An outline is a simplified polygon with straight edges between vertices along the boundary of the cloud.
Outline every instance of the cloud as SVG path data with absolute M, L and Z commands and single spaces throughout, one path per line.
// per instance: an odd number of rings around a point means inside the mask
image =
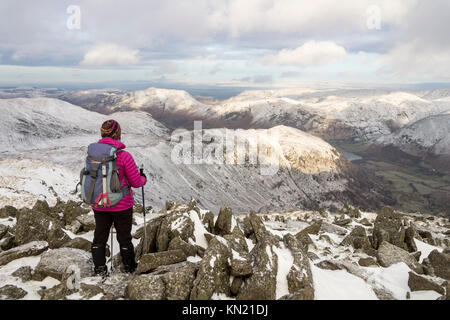
M 397 79 L 401 79 L 408 78 L 414 81 L 437 81 L 450 80 L 450 45 L 446 48 L 441 48 L 434 46 L 430 46 L 430 43 L 425 44 L 422 40 L 417 39 L 410 42 L 400 43 L 386 54 L 379 58 L 378 63 L 385 66 L 382 70 L 386 73 L 390 74 Z
M 336 43 L 329 41 L 318 42 L 314 41 L 310 41 L 294 49 L 283 49 L 275 55 L 267 55 L 262 59 L 263 63 L 269 64 L 288 65 L 293 65 L 302 67 L 317 66 L 325 65 L 339 61 L 346 57 L 347 53 L 345 48 L 336 44 Z
M 80 63 L 80 65 L 85 66 L 126 66 L 135 65 L 139 63 L 138 50 L 132 50 L 124 46 L 112 43 L 104 43 L 96 45 L 92 48 L 84 55 L 84 59 Z

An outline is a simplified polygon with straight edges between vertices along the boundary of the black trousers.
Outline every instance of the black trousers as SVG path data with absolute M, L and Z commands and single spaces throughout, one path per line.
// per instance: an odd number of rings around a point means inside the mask
M 132 218 L 133 208 L 122 211 L 112 212 L 114 211 L 98 211 L 94 210 L 94 215 L 96 223 L 96 228 L 94 234 L 93 245 L 106 245 L 109 237 L 110 230 L 113 223 L 117 233 L 117 240 L 121 247 L 129 247 L 132 243 L 132 238 L 131 234 L 132 226 Z

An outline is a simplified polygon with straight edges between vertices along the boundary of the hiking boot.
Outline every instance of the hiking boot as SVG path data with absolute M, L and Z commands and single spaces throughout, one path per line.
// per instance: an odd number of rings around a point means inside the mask
M 94 266 L 102 266 L 106 265 L 106 256 L 105 258 L 106 250 L 106 245 L 104 244 L 92 244 L 91 249 Z
M 120 253 L 122 258 L 122 262 L 124 266 L 124 271 L 127 273 L 132 273 L 136 270 L 137 264 L 135 261 L 135 257 L 134 248 L 132 244 L 127 245 L 129 246 L 124 246 L 120 247 Z
M 99 276 L 104 277 L 108 276 L 108 269 L 106 265 L 103 265 L 99 266 L 95 266 L 94 268 L 94 272 L 96 276 Z

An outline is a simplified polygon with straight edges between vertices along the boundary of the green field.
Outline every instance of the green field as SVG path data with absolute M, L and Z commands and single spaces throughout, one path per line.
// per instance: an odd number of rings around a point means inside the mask
M 388 157 L 382 153 L 374 154 L 367 152 L 369 145 L 362 143 L 348 143 L 333 141 L 328 141 L 339 150 L 354 153 L 362 156 L 363 160 L 353 161 L 354 164 L 366 170 L 369 170 L 382 179 L 382 182 L 391 193 L 393 198 L 397 201 L 396 207 L 401 210 L 409 212 L 415 212 L 430 213 L 435 214 L 444 213 L 450 216 L 450 175 L 445 173 L 434 170 L 429 164 L 409 158 L 393 158 L 391 153 Z

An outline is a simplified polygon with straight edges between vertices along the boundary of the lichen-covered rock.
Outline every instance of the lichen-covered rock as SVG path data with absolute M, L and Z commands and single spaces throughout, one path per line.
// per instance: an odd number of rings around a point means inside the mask
M 354 218 L 360 218 L 361 216 L 361 212 L 356 208 L 352 206 L 351 206 L 347 203 L 346 203 L 343 208 L 339 211 L 339 213 L 348 215 L 349 217 Z
M 128 284 L 132 279 L 133 275 L 126 273 L 111 273 L 105 280 L 101 277 L 96 276 L 88 277 L 81 279 L 80 284 L 80 288 L 79 293 L 82 299 L 89 299 L 93 297 L 101 294 L 101 300 L 110 300 L 125 299 L 125 291 Z
M 94 215 L 86 214 L 84 214 L 79 216 L 75 219 L 82 225 L 82 230 L 83 232 L 87 232 L 95 230 L 96 224 Z
M 102 299 L 109 299 L 114 300 L 121 299 L 125 298 L 125 294 L 126 288 L 128 284 L 132 279 L 133 275 L 125 273 L 116 273 L 118 274 L 113 274 L 109 276 L 106 280 L 101 280 L 99 285 L 105 295 Z
M 289 293 L 294 294 L 301 300 L 314 300 L 314 295 L 313 280 L 309 260 L 305 252 L 296 237 L 290 234 L 284 235 L 283 241 L 285 245 L 290 251 L 293 257 L 293 264 L 287 276 L 288 287 Z
M 232 221 L 232 212 L 231 208 L 227 207 L 220 209 L 214 228 L 216 234 L 223 236 L 231 233 Z
M 22 245 L 32 241 L 48 241 L 50 248 L 55 248 L 59 247 L 64 243 L 70 240 L 66 233 L 62 229 L 62 225 L 56 220 L 39 211 L 27 210 L 23 210 L 18 214 L 15 232 L 15 241 L 17 245 Z
M 364 218 L 360 220 L 357 222 L 365 226 L 372 226 L 372 223 L 366 218 Z
M 360 258 L 358 262 L 359 265 L 365 267 L 378 266 L 378 265 L 375 259 L 368 257 L 370 258 Z
M 9 250 L 15 246 L 15 237 L 13 233 L 12 233 L 9 228 L 8 231 L 3 237 L 0 241 L 0 251 L 5 251 Z
M 394 209 L 390 207 L 383 207 L 376 217 L 374 224 L 373 239 L 375 250 L 379 247 L 384 240 L 390 243 L 403 249 L 408 250 L 405 242 L 405 233 L 406 233 L 403 220 L 401 215 L 394 211 Z
M 246 278 L 242 287 L 237 297 L 238 300 L 274 300 L 276 297 L 276 278 L 278 267 L 277 256 L 273 251 L 273 247 L 280 241 L 267 232 L 259 235 L 259 239 L 257 243 L 250 253 L 253 269 L 253 273 L 250 277 Z
M 343 218 L 337 219 L 337 218 L 333 221 L 333 225 L 334 224 L 338 226 L 345 226 L 351 223 L 352 221 L 352 219 L 350 218 Z
M 163 300 L 165 297 L 165 285 L 163 281 L 161 276 L 157 275 L 148 274 L 144 274 L 135 277 L 129 282 L 126 288 L 125 298 L 131 300 Z
M 169 245 L 168 250 L 180 250 L 184 252 L 186 256 L 186 257 L 191 256 L 195 256 L 197 253 L 197 248 L 193 245 L 189 243 L 186 242 L 178 236 L 177 236 L 170 241 Z
M 242 218 L 243 219 L 238 220 L 238 224 L 243 232 L 245 237 L 249 238 L 248 237 L 253 233 L 253 230 L 249 216 L 248 215 Z
M 230 267 L 228 263 L 231 254 L 226 241 L 220 240 L 217 236 L 210 241 L 208 248 L 205 251 L 204 256 L 200 264 L 199 270 L 195 279 L 193 288 L 190 295 L 190 300 L 210 300 L 214 293 L 230 296 Z
M 158 230 L 163 220 L 164 216 L 163 216 L 152 219 L 147 222 L 146 229 L 146 236 L 144 240 L 144 233 L 143 227 L 141 228 L 135 233 L 134 238 L 139 239 L 140 237 L 140 241 L 135 250 L 135 256 L 138 261 L 142 255 L 157 251 L 156 247 Z
M 297 240 L 298 240 L 302 247 L 303 251 L 308 252 L 311 247 L 314 247 L 314 243 L 308 234 L 300 232 L 295 235 L 295 236 Z
M 388 267 L 394 264 L 402 262 L 409 266 L 409 268 L 419 274 L 423 274 L 423 267 L 416 261 L 414 257 L 410 255 L 407 251 L 400 248 L 385 241 L 380 244 L 377 253 L 377 260 L 380 265 L 384 267 Z
M 244 281 L 243 277 L 233 277 L 233 278 L 230 289 L 232 296 L 234 296 L 238 295 L 239 292 Z
M 80 237 L 76 237 L 67 242 L 63 244 L 63 247 L 80 249 L 86 251 L 91 252 L 91 247 L 92 243 L 88 240 L 84 238 Z
M 315 264 L 316 267 L 326 270 L 331 270 L 333 271 L 338 270 L 342 270 L 343 268 L 337 261 L 327 260 L 323 260 L 318 263 Z
M 168 300 L 188 300 L 191 292 L 198 268 L 197 264 L 189 262 L 183 262 L 181 263 L 158 267 L 152 274 L 160 276 L 163 281 L 165 285 L 165 292 L 164 297 Z
M 63 231 L 62 227 L 59 223 L 51 224 L 50 229 L 47 236 L 47 240 L 50 248 L 58 248 L 62 246 L 66 243 L 71 240 L 69 236 Z
M 80 203 L 70 200 L 69 201 L 65 203 L 61 201 L 58 199 L 57 203 L 54 208 L 52 208 L 53 211 L 57 213 L 62 213 L 63 215 L 64 225 L 70 225 L 75 221 L 78 216 L 84 215 L 90 212 L 90 209 L 86 209 L 82 207 Z
M 416 245 L 415 240 L 414 241 L 417 232 L 416 228 L 414 225 L 414 223 L 411 223 L 409 227 L 405 230 L 405 239 L 406 249 L 410 252 L 417 252 L 417 250 L 418 250 Z
M 0 266 L 8 263 L 14 260 L 25 257 L 31 256 L 35 256 L 40 254 L 48 249 L 48 243 L 44 241 L 35 241 L 10 249 L 6 251 L 0 252 Z
M 188 212 L 175 212 L 165 216 L 157 232 L 156 247 L 159 252 L 167 250 L 168 247 L 171 240 L 172 239 L 178 236 L 186 242 L 189 242 L 189 238 L 195 239 L 194 233 L 195 225 Z
M 316 221 L 316 222 L 300 231 L 296 236 L 300 237 L 300 235 L 305 235 L 312 234 L 317 235 L 319 232 L 322 226 L 322 220 L 321 220 Z
M 445 292 L 444 288 L 430 280 L 422 276 L 417 275 L 413 272 L 409 272 L 409 274 L 408 285 L 412 292 L 413 291 L 429 290 L 433 290 L 443 295 L 445 294 Z
M 0 240 L 6 235 L 9 229 L 9 227 L 5 225 L 0 225 Z
M 341 243 L 340 245 L 347 246 L 351 246 L 355 249 L 360 249 L 367 254 L 371 256 L 376 256 L 376 250 L 374 250 L 369 241 L 368 237 L 367 237 L 365 228 L 361 226 L 356 226 L 350 233 Z
M 348 230 L 342 227 L 338 226 L 334 224 L 331 224 L 323 220 L 320 231 L 324 232 L 329 233 L 340 235 L 346 235 L 348 232 Z
M 450 280 L 450 254 L 441 253 L 436 249 L 429 254 L 428 258 L 430 263 L 434 270 L 435 275 L 444 279 L 449 280 Z
M 18 211 L 15 207 L 11 206 L 6 206 L 0 209 L 0 218 L 16 217 L 17 213 L 18 215 Z
M 241 230 L 236 226 L 232 234 L 225 235 L 224 238 L 227 242 L 228 246 L 231 251 L 230 263 L 232 276 L 247 276 L 252 274 L 253 272 L 249 255 L 248 246 L 244 236 L 242 232 L 237 232 L 237 230 Z
M 139 261 L 138 266 L 136 270 L 136 274 L 139 274 L 154 270 L 159 266 L 172 264 L 180 262 L 185 261 L 187 257 L 185 253 L 181 250 L 172 250 L 166 251 L 161 252 L 151 253 L 143 255 Z
M 77 266 L 72 264 L 67 267 L 61 275 L 60 282 L 59 284 L 51 288 L 44 291 L 41 297 L 41 300 L 66 300 L 66 297 L 79 291 L 80 287 L 78 270 Z
M 211 233 L 214 233 L 214 219 L 215 217 L 213 213 L 209 211 L 207 212 L 206 212 L 202 220 L 202 222 L 205 226 L 206 230 Z
M 39 262 L 35 269 L 33 277 L 34 280 L 41 281 L 48 276 L 61 280 L 67 268 L 72 265 L 76 266 L 80 271 L 81 278 L 90 276 L 92 273 L 92 263 L 91 254 L 81 249 L 67 248 L 56 249 L 50 250 L 42 254 Z
M 48 201 L 42 200 L 37 200 L 35 204 L 32 209 L 32 211 L 38 211 L 45 214 L 45 215 L 50 216 L 52 212 L 51 208 L 50 207 L 47 202 Z
M 23 283 L 24 282 L 27 282 L 31 280 L 32 280 L 32 270 L 30 266 L 24 266 L 19 268 L 11 274 L 13 276 L 21 279 Z
M 256 215 L 252 210 L 249 215 L 249 219 L 253 232 L 254 236 L 255 234 L 256 241 L 259 241 L 261 237 L 266 231 L 265 225 L 264 224 L 260 217 Z
M 18 287 L 13 285 L 4 285 L 6 286 L 0 287 L 0 300 L 16 300 L 24 298 L 27 294 L 27 292 L 21 288 Z

